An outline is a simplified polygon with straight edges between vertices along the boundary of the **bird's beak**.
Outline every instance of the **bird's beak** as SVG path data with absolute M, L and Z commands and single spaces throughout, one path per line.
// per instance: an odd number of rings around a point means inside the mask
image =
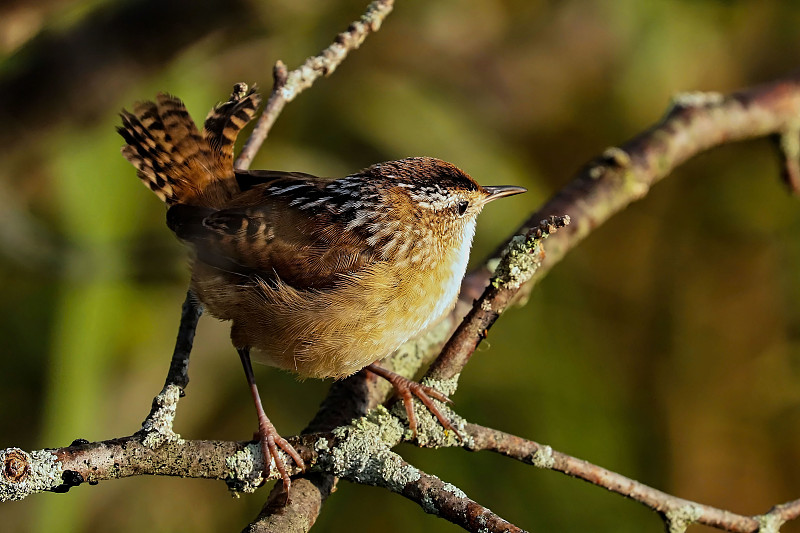
M 483 188 L 489 193 L 483 202 L 486 203 L 499 198 L 510 196 L 527 192 L 527 188 L 516 186 L 487 186 Z

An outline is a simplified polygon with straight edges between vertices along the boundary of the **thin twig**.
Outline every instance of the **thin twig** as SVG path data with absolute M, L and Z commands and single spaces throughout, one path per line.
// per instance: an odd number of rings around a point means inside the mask
M 191 291 L 187 291 L 186 297 L 182 306 L 182 310 L 177 338 L 167 377 L 165 381 L 165 387 L 171 384 L 177 385 L 183 391 L 189 383 L 188 371 L 189 359 L 198 322 L 203 312 L 203 307 L 199 304 Z
M 754 533 L 767 521 L 777 521 L 781 523 L 797 518 L 800 513 L 800 499 L 778 506 L 761 516 L 745 516 L 673 496 L 612 471 L 552 449 L 548 446 L 497 430 L 474 424 L 467 424 L 465 430 L 471 438 L 469 447 L 472 451 L 489 450 L 540 468 L 558 471 L 601 487 L 639 502 L 659 513 L 665 520 L 680 524 L 684 527 L 696 523 L 736 533 Z
M 315 56 L 309 58 L 299 67 L 289 72 L 283 61 L 277 61 L 273 70 L 274 85 L 265 107 L 251 135 L 235 163 L 236 169 L 247 169 L 265 140 L 275 121 L 285 105 L 306 89 L 312 86 L 317 79 L 332 74 L 350 52 L 358 48 L 369 34 L 378 30 L 385 18 L 393 10 L 394 0 L 375 0 L 367 7 L 365 12 L 358 21 L 351 23 L 347 30 L 337 35 L 334 42 Z
M 784 182 L 791 193 L 796 195 L 800 195 L 800 125 L 795 125 L 781 133 L 773 136 L 774 143 L 778 149 L 779 155 L 781 162 L 781 175 Z

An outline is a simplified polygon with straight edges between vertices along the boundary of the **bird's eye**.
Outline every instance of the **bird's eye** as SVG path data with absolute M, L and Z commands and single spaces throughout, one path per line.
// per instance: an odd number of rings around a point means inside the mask
M 459 216 L 463 216 L 466 212 L 469 206 L 469 202 L 465 201 L 458 202 L 457 209 Z

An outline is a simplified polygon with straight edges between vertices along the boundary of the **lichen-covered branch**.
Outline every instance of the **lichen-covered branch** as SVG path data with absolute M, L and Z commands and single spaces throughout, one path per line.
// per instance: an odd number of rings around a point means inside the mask
M 535 273 L 513 297 L 525 296 L 539 280 L 573 248 L 604 222 L 633 202 L 646 196 L 651 187 L 688 159 L 711 148 L 731 142 L 778 135 L 783 162 L 783 176 L 792 189 L 800 152 L 799 130 L 800 118 L 800 73 L 786 79 L 725 95 L 714 93 L 686 93 L 677 95 L 662 119 L 644 132 L 618 147 L 608 148 L 597 158 L 582 168 L 575 178 L 528 218 L 512 235 L 524 234 L 548 217 L 566 215 L 572 220 L 571 225 L 548 240 L 547 251 Z M 462 292 L 467 299 L 476 292 L 476 288 L 485 286 L 493 276 L 492 264 L 496 263 L 506 245 L 500 245 L 482 266 L 469 274 L 462 285 Z M 486 330 L 474 327 L 468 333 L 459 328 L 459 341 L 451 340 L 444 351 L 463 350 L 470 346 L 476 347 L 485 335 Z M 453 376 L 459 373 L 466 358 L 448 356 L 448 361 L 438 360 L 428 374 L 439 376 Z M 487 304 L 481 299 L 474 304 L 467 321 L 474 322 L 479 306 Z
M 256 442 L 198 441 L 175 439 L 161 442 L 156 446 L 148 445 L 146 436 L 141 432 L 128 437 L 93 443 L 77 441 L 67 448 L 28 452 L 13 447 L 0 452 L 0 501 L 19 500 L 32 494 L 45 491 L 64 492 L 83 483 L 95 485 L 102 481 L 138 475 L 161 475 L 224 480 L 233 491 L 252 492 L 263 483 L 264 465 L 260 445 Z M 455 487 L 419 470 L 390 449 L 403 439 L 405 428 L 385 409 L 380 407 L 329 433 L 318 433 L 289 439 L 302 456 L 313 476 L 319 474 L 388 489 L 419 503 L 424 510 L 460 525 L 470 531 L 522 531 L 472 500 Z M 325 478 L 299 485 L 304 488 L 291 494 L 303 504 L 282 506 L 283 499 L 274 494 L 261 516 L 248 527 L 247 531 L 271 531 L 291 523 L 302 530 L 312 526 L 323 500 L 319 486 Z M 300 472 L 289 462 L 292 475 Z M 279 474 L 273 467 L 271 477 L 278 478 Z
M 289 71 L 282 61 L 277 61 L 273 70 L 274 85 L 272 91 L 252 133 L 236 161 L 236 168 L 244 169 L 248 168 L 267 136 L 274 123 L 286 104 L 290 102 L 300 93 L 311 86 L 318 78 L 332 74 L 350 52 L 358 48 L 369 34 L 378 30 L 385 18 L 393 10 L 394 0 L 376 0 L 371 3 L 358 21 L 351 23 L 347 30 L 337 35 L 334 42 L 315 56 L 309 58 L 296 69 Z
M 435 514 L 472 531 L 521 531 L 516 527 L 470 499 L 459 489 L 410 465 L 391 449 L 409 436 L 406 427 L 382 406 L 330 432 L 310 434 L 289 438 L 311 470 L 298 492 L 292 492 L 292 503 L 286 507 L 281 491 L 274 491 L 262 512 L 246 531 L 308 530 L 314 522 L 336 478 L 387 489 L 415 501 L 427 512 Z M 232 491 L 252 492 L 263 483 L 263 456 L 258 442 L 198 441 L 175 439 L 151 445 L 140 431 L 133 436 L 92 443 L 77 441 L 67 448 L 26 452 L 13 447 L 0 452 L 0 501 L 17 500 L 42 491 L 64 492 L 79 485 L 138 475 L 161 475 L 224 480 Z M 682 531 L 691 524 L 701 524 L 732 532 L 777 532 L 781 524 L 800 517 L 800 500 L 776 506 L 762 516 L 745 516 L 673 496 L 606 469 L 529 440 L 475 424 L 462 424 L 460 428 L 466 437 L 461 445 L 471 451 L 492 451 L 531 465 L 564 473 L 640 502 L 659 513 L 673 531 Z M 457 446 L 455 439 L 438 439 L 437 446 Z M 273 468 L 271 479 L 280 475 Z M 290 466 L 292 475 L 300 472 Z
M 19 500 L 36 493 L 46 491 L 65 492 L 71 488 L 86 483 L 95 485 L 101 481 L 139 475 L 164 475 L 216 479 L 232 478 L 234 470 L 227 463 L 248 448 L 245 443 L 214 441 L 182 441 L 166 442 L 155 448 L 144 444 L 141 434 L 127 437 L 92 443 L 77 441 L 67 448 L 28 452 L 15 448 L 0 451 L 0 463 L 4 467 L 0 480 L 0 501 Z M 248 480 L 241 479 L 240 483 L 243 487 Z M 254 445 L 250 451 L 258 449 Z
M 512 235 L 523 234 L 541 220 L 554 215 L 568 214 L 572 220 L 571 226 L 547 241 L 547 254 L 540 268 L 522 290 L 526 292 L 571 250 L 603 223 L 631 203 L 647 195 L 651 187 L 687 160 L 707 150 L 727 143 L 777 135 L 797 135 L 800 122 L 800 72 L 784 79 L 724 95 L 717 93 L 686 93 L 677 95 L 661 120 L 642 133 L 619 146 L 606 149 L 601 155 L 583 167 L 571 181 L 525 221 Z M 491 276 L 488 259 L 482 267 L 471 273 L 467 285 L 486 284 Z M 785 137 L 788 157 L 797 157 L 791 137 Z M 490 258 L 499 257 L 504 244 L 490 254 Z
M 548 219 L 540 221 L 538 225 L 511 239 L 494 269 L 495 274 L 481 297 L 475 302 L 470 311 L 460 324 L 426 374 L 426 378 L 436 387 L 441 382 L 455 379 L 464 367 L 482 339 L 486 337 L 488 330 L 494 323 L 520 289 L 537 271 L 545 255 L 541 242 L 559 229 L 566 226 L 571 222 L 569 216 L 553 216 Z M 451 394 L 455 388 L 454 382 L 445 393 Z

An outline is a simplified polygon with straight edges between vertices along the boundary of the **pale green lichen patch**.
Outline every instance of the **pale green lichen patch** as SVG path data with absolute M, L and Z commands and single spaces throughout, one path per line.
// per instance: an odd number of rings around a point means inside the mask
M 666 520 L 669 533 L 684 533 L 688 527 L 699 519 L 702 514 L 702 510 L 699 506 L 689 504 L 684 506 L 669 510 L 664 515 Z
M 453 431 L 444 428 L 438 419 L 422 402 L 415 398 L 413 402 L 414 411 L 417 421 L 417 430 L 416 441 L 420 446 L 434 448 L 459 446 L 461 442 Z M 425 377 L 421 380 L 421 384 L 429 386 L 449 396 L 455 391 L 460 373 L 446 380 L 437 380 Z M 464 428 L 466 421 L 453 411 L 445 404 L 435 399 L 431 399 L 441 412 L 461 434 L 465 434 Z M 402 437 L 406 440 L 411 440 L 413 435 L 408 425 L 408 416 L 403 402 L 397 402 L 392 408 L 391 414 L 398 419 L 405 422 L 404 431 Z
M 429 377 L 425 377 L 419 382 L 422 384 L 437 390 L 448 397 L 453 395 L 456 391 L 458 386 L 458 381 L 460 377 L 460 372 L 450 378 L 442 380 L 434 379 Z
M 759 533 L 779 533 L 780 528 L 784 522 L 783 518 L 776 514 L 767 514 L 756 517 L 759 523 Z
M 18 481 L 12 481 L 4 475 L 0 475 L 0 501 L 20 500 L 31 494 L 47 490 L 62 484 L 63 467 L 54 454 L 47 450 L 39 450 L 28 453 L 16 448 L 10 448 L 0 452 L 0 465 L 5 464 L 8 454 L 14 454 L 24 459 L 26 463 L 26 472 L 24 476 L 20 476 Z
M 314 444 L 314 449 L 319 453 L 323 453 L 328 452 L 330 448 L 329 449 L 328 440 L 325 438 L 319 438 Z
M 569 225 L 571 220 L 567 214 L 562 216 L 554 216 L 540 222 L 538 226 L 531 229 L 524 235 L 518 235 L 512 238 L 502 253 L 500 261 L 495 270 L 491 283 L 494 288 L 501 289 L 505 288 L 515 290 L 528 281 L 540 266 L 544 254 L 541 245 L 542 241 L 559 228 Z
M 495 270 L 495 275 L 492 280 L 492 285 L 496 288 L 502 288 L 517 289 L 531 278 L 541 264 L 541 238 L 527 238 L 521 235 L 513 237 L 506 248 L 500 261 Z
M 443 490 L 452 494 L 460 499 L 468 499 L 467 495 L 462 490 L 455 486 L 449 483 L 445 482 L 443 485 Z
M 162 391 L 153 401 L 158 406 L 143 423 L 142 428 L 145 435 L 142 442 L 147 447 L 155 449 L 168 442 L 180 442 L 180 435 L 173 431 L 173 424 L 176 412 L 177 404 L 180 398 L 180 389 L 177 385 L 171 384 L 166 386 Z
M 399 442 L 403 429 L 395 417 L 391 416 L 385 408 L 379 406 L 366 416 L 356 420 L 348 426 L 341 427 L 334 430 L 334 436 L 339 440 L 327 458 L 321 458 L 320 462 L 327 466 L 334 475 L 360 483 L 385 487 L 395 492 L 400 492 L 408 483 L 418 480 L 420 475 L 417 469 L 403 461 L 401 457 L 390 450 L 390 446 Z
M 259 443 L 250 443 L 242 450 L 238 451 L 231 456 L 226 458 L 226 465 L 230 471 L 229 476 L 226 482 L 233 495 L 237 497 L 239 493 L 252 493 L 259 487 L 263 480 L 262 476 L 263 472 L 260 468 L 256 469 L 255 464 L 263 464 L 263 454 Z M 274 461 L 271 463 L 274 467 Z M 274 468 L 270 471 L 276 471 Z
M 553 456 L 553 450 L 549 445 L 545 445 L 538 448 L 531 456 L 531 464 L 536 467 L 546 469 L 552 469 L 555 464 L 555 460 Z

